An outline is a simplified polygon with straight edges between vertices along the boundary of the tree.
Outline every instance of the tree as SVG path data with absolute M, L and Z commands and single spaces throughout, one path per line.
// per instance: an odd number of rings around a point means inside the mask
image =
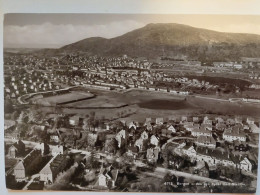
M 11 100 L 10 99 L 6 99 L 4 102 L 4 109 L 5 113 L 12 113 L 14 110 L 14 108 Z
M 44 143 L 44 155 L 48 155 L 50 153 L 50 149 L 49 145 L 45 142 Z

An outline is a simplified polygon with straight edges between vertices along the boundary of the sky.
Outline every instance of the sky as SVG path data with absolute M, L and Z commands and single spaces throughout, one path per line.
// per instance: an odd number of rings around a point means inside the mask
M 69 14 L 45 14 L 13 13 L 4 15 L 4 48 L 56 48 L 90 37 L 97 37 L 112 38 L 123 34 L 151 23 L 175 23 L 184 24 L 196 27 L 219 31 L 224 32 L 260 34 L 260 15 L 201 15 L 162 14 Z

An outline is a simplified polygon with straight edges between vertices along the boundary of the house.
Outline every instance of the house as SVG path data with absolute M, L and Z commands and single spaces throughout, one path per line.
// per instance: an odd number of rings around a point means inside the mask
M 156 122 L 155 120 L 156 125 L 162 125 L 164 121 L 163 118 L 156 118 Z
M 149 123 L 146 125 L 146 129 L 149 131 L 150 131 L 154 128 L 153 127 L 151 123 Z
M 147 132 L 145 131 L 144 130 L 141 134 L 140 138 L 144 140 L 148 139 L 148 137 L 149 137 Z
M 25 173 L 25 169 L 24 165 L 22 161 L 20 161 L 15 165 L 14 170 L 14 175 L 17 182 L 22 181 L 26 179 Z
M 118 169 L 111 169 L 113 168 L 104 169 L 102 166 L 101 169 L 96 181 L 95 182 L 94 186 L 96 187 L 107 188 L 114 188 L 118 177 L 118 173 L 119 173 Z
M 107 178 L 104 174 L 100 173 L 98 176 L 98 178 L 95 184 L 93 185 L 95 186 L 102 187 L 106 187 L 107 189 Z
M 212 136 L 212 132 L 209 130 L 205 128 L 199 127 L 201 128 L 195 129 L 193 130 L 191 134 L 193 134 L 191 135 L 197 137 L 200 136 Z
M 27 176 L 30 175 L 33 168 L 33 167 L 37 165 L 41 160 L 41 154 L 42 154 L 40 150 L 33 150 L 28 154 L 27 154 L 25 158 L 17 163 L 14 168 L 14 176 L 16 180 L 16 181 L 20 181 L 26 179 Z M 33 164 L 34 166 L 32 166 Z
M 139 150 L 138 151 L 138 147 L 134 146 L 134 144 L 131 144 L 131 142 L 127 149 L 126 156 L 133 160 L 134 159 L 136 158 Z
M 246 156 L 240 163 L 240 169 L 250 172 L 252 171 L 252 164 L 248 158 Z
M 227 129 L 226 129 L 223 134 L 223 139 L 227 141 L 232 142 L 236 140 L 243 141 L 245 142 L 246 140 L 246 135 L 237 128 L 235 127 Z
M 205 116 L 203 121 L 203 125 L 204 124 L 212 125 L 212 120 L 211 120 L 206 116 Z
M 185 126 L 186 130 L 191 132 L 195 129 L 199 129 L 200 127 L 200 125 L 198 124 L 188 124 L 186 125 Z
M 58 174 L 64 170 L 67 167 L 72 165 L 70 159 L 70 157 L 66 155 L 60 154 L 55 156 L 45 165 L 45 167 L 39 172 L 40 176 L 40 181 L 44 181 L 46 183 L 53 183 L 55 180 Z
M 34 149 L 39 150 L 41 150 L 43 155 L 44 151 L 44 143 L 37 143 L 34 148 Z
M 198 163 L 196 167 L 194 167 L 194 169 L 193 174 L 194 174 L 198 175 L 202 177 L 207 177 L 208 179 L 209 175 L 209 168 L 205 162 L 204 161 L 199 163 Z
M 79 118 L 80 120 L 79 116 L 75 115 L 69 118 L 69 124 L 73 126 L 77 126 L 79 123 Z
M 231 118 L 229 118 L 226 120 L 226 124 L 229 125 L 234 125 L 235 124 L 235 120 Z
M 159 142 L 159 138 L 154 135 L 152 135 L 150 139 L 150 143 L 156 146 L 158 146 Z
M 129 130 L 130 129 L 133 128 L 135 131 L 137 128 L 137 123 L 133 121 L 131 121 L 128 125 Z
M 202 125 L 201 123 L 201 128 L 202 128 L 212 131 L 212 124 L 204 123 Z
M 152 118 L 146 118 L 145 121 L 144 126 L 145 126 L 152 123 Z
M 63 154 L 64 150 L 63 152 L 63 146 L 61 145 L 55 145 L 57 146 L 52 146 L 50 147 L 51 151 L 51 153 L 54 157 L 55 156 L 59 154 Z
M 182 116 L 181 118 L 181 122 L 187 122 L 188 120 L 187 116 Z
M 199 117 L 193 117 L 192 121 L 195 123 L 199 122 Z
M 248 117 L 246 121 L 248 125 L 250 125 L 254 124 L 254 119 L 252 117 Z
M 161 134 L 161 135 L 169 138 L 172 137 L 172 131 L 166 129 L 162 129 Z
M 136 140 L 134 146 L 138 147 L 138 148 L 140 152 L 143 148 L 143 144 L 144 140 L 141 138 L 140 138 Z
M 9 147 L 8 152 L 8 156 L 13 157 L 11 158 L 16 158 L 18 156 L 23 156 L 25 153 L 25 144 L 20 140 L 18 141 Z
M 216 122 L 219 123 L 224 123 L 225 122 L 224 119 L 218 116 L 219 117 L 215 117 Z
M 235 116 L 235 123 L 238 124 L 243 124 L 243 120 L 242 117 L 237 116 L 236 118 Z
M 224 131 L 227 127 L 228 126 L 224 123 L 217 123 L 216 125 L 216 129 L 220 131 Z
M 126 139 L 126 131 L 124 130 L 120 130 L 122 131 L 118 132 L 115 138 L 116 139 L 118 143 L 118 147 L 120 148 L 122 143 L 122 139 Z
M 171 121 L 175 122 L 179 121 L 179 117 L 178 119 L 177 116 L 169 116 L 168 119 L 168 121 Z
M 18 149 L 13 145 L 11 145 L 8 149 L 8 156 L 12 158 L 16 158 L 18 151 Z
M 59 137 L 57 133 L 55 132 L 56 133 L 51 133 L 50 136 L 50 142 L 59 143 L 60 139 L 59 141 Z
M 173 125 L 169 125 L 167 128 L 167 130 L 173 133 L 176 133 L 176 130 Z
M 196 157 L 196 151 L 193 145 L 190 144 L 192 143 L 189 143 L 185 145 L 185 147 L 184 145 L 182 149 L 183 153 L 192 158 L 192 157 Z
M 159 156 L 160 148 L 158 147 L 154 147 L 156 148 L 148 148 L 147 150 L 146 157 L 148 162 L 157 162 Z
M 250 126 L 251 133 L 252 132 L 255 133 L 260 133 L 260 126 L 259 128 L 256 124 L 253 124 L 249 125 L 248 130 Z M 246 129 L 246 125 L 244 125 L 244 129 Z
M 211 148 L 216 148 L 216 143 L 215 139 L 211 136 L 206 136 L 200 135 L 202 136 L 198 136 L 195 142 L 197 146 L 203 146 Z
M 53 183 L 53 176 L 52 171 L 50 165 L 50 163 L 49 163 L 40 171 L 39 175 L 40 173 L 40 181 L 43 181 L 47 183 Z M 55 158 L 54 156 L 53 158 Z

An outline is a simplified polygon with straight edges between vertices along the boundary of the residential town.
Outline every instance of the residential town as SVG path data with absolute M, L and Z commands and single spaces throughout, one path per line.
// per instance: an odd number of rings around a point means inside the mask
M 143 121 L 134 121 L 118 120 L 113 122 L 95 117 L 95 112 L 87 118 L 82 118 L 77 116 L 51 115 L 47 116 L 41 121 L 37 120 L 35 115 L 30 116 L 26 124 L 22 121 L 4 121 L 10 125 L 5 128 L 6 148 L 6 169 L 7 187 L 22 189 L 55 189 L 58 185 L 59 180 L 68 179 L 66 185 L 73 189 L 100 190 L 134 190 L 132 185 L 127 184 L 133 182 L 129 174 L 136 177 L 140 174 L 146 174 L 146 171 L 155 171 L 160 168 L 166 170 L 177 170 L 181 174 L 178 178 L 182 178 L 182 172 L 198 176 L 198 181 L 209 178 L 228 183 L 242 183 L 251 189 L 255 181 L 257 172 L 258 144 L 259 122 L 250 117 L 246 118 L 217 116 L 174 116 L 166 118 L 147 118 Z M 123 169 L 129 167 L 128 173 Z M 211 185 L 210 190 L 216 189 Z M 234 175 L 240 176 L 234 179 Z
M 4 48 L 4 148 L 6 189 L 12 190 L 88 191 L 109 192 L 135 192 L 206 193 L 256 193 L 257 183 L 260 122 L 260 56 L 257 58 L 257 44 L 246 41 L 255 40 L 249 34 L 237 36 L 244 37 L 242 43 L 235 35 L 177 24 L 152 24 L 111 39 L 99 37 L 88 38 L 59 48 Z

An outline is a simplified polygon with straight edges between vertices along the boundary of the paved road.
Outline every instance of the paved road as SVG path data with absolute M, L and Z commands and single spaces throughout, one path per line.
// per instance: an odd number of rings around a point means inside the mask
M 194 180 L 203 182 L 214 183 L 218 183 L 224 185 L 230 185 L 230 182 L 226 182 L 214 179 L 211 179 L 207 177 L 203 177 L 198 175 L 194 175 L 189 173 L 177 171 L 175 170 L 166 169 L 161 167 L 157 167 L 154 172 L 153 175 L 154 176 L 160 177 L 160 178 L 164 177 L 165 174 L 169 172 L 174 175 L 179 177 L 183 177 Z M 242 185 L 238 183 L 237 183 L 235 184 Z

